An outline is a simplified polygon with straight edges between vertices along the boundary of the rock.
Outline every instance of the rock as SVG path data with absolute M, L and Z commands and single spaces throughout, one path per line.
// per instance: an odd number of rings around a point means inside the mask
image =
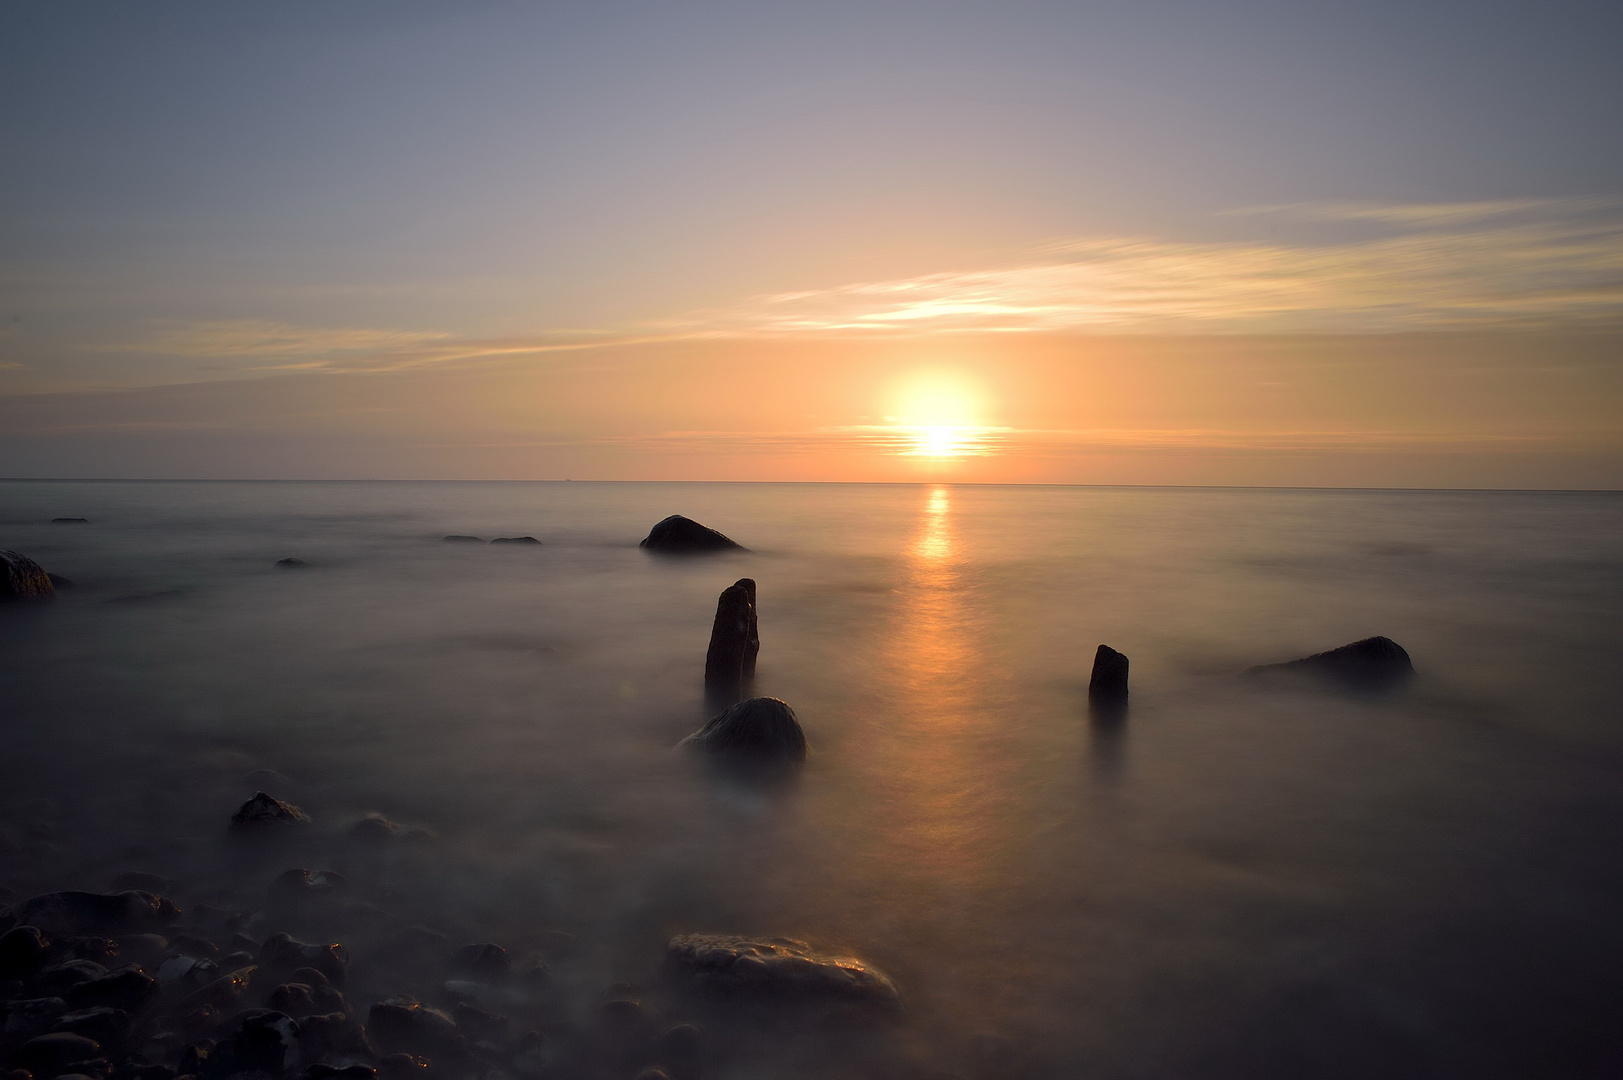
M 224 1013 L 232 1012 L 241 1007 L 251 981 L 257 970 L 253 965 L 233 969 L 227 974 L 206 984 L 177 1003 L 172 1011 L 175 1016 L 185 1016 L 203 1009 Z
M 88 523 L 88 519 L 83 517 L 56 517 L 51 520 L 51 523 L 58 524 L 84 524 Z
M 349 883 L 342 875 L 330 870 L 311 870 L 295 867 L 284 872 L 271 883 L 269 891 L 275 898 L 296 900 L 308 897 L 322 896 L 346 889 Z
M 127 890 L 121 892 L 104 894 L 74 891 L 43 894 L 25 901 L 16 909 L 20 923 L 37 927 L 49 934 L 83 934 L 93 931 L 115 934 L 145 932 L 166 927 L 177 920 L 182 912 L 167 898 L 143 890 Z
M 525 536 L 493 538 L 491 544 L 524 544 L 540 546 L 541 542 L 532 536 L 525 535 Z
M 55 1031 L 81 1035 L 115 1051 L 125 1046 L 131 1031 L 130 1014 L 124 1010 L 112 1007 L 97 1007 L 91 1009 L 69 1013 L 61 1016 L 54 1027 Z
M 348 951 L 341 943 L 309 944 L 296 941 L 286 933 L 278 932 L 267 940 L 261 950 L 259 960 L 260 965 L 270 970 L 289 971 L 301 967 L 313 968 L 335 984 L 343 983 L 348 963 Z
M 48 945 L 43 934 L 37 927 L 30 925 L 19 925 L 0 936 L 0 980 L 25 978 L 41 968 L 44 964 L 47 956 Z
M 706 657 L 705 676 L 706 698 L 712 708 L 724 708 L 739 701 L 753 678 L 758 640 L 752 652 L 751 641 L 756 621 L 753 579 L 742 579 L 720 593 Z
M 132 1014 L 137 1013 L 156 997 L 159 990 L 157 982 L 137 969 L 129 968 L 75 986 L 64 995 L 70 1008 L 80 1010 L 100 1008 L 119 1009 Z
M 15 1067 L 26 1069 L 37 1076 L 50 1077 L 61 1075 L 69 1065 L 97 1059 L 101 1047 L 94 1040 L 70 1033 L 60 1032 L 37 1036 L 27 1041 L 12 1055 L 11 1064 Z
M 709 721 L 697 732 L 683 740 L 681 745 L 706 751 L 769 760 L 801 762 L 807 754 L 807 741 L 792 708 L 777 698 L 761 697 L 747 700 L 734 705 Z
M 291 569 L 307 567 L 309 563 L 300 559 L 291 557 L 278 560 L 274 565 L 279 568 Z
M 857 959 L 816 953 L 806 942 L 783 938 L 756 939 L 727 935 L 691 934 L 673 938 L 668 945 L 667 968 L 702 991 L 724 994 L 744 994 L 807 1002 L 821 1001 L 890 1006 L 899 1003 L 899 993 L 888 977 Z
M 300 1040 L 305 1060 L 316 1060 L 335 1055 L 358 1055 L 370 1059 L 376 1057 L 366 1038 L 365 1031 L 344 1012 L 332 1012 L 307 1015 L 299 1018 Z
M 403 1052 L 431 1057 L 460 1050 L 462 1041 L 451 1018 L 443 1012 L 425 1005 L 408 996 L 398 996 L 373 1005 L 369 1011 L 367 1027 L 374 1044 L 385 1054 Z
M 238 831 L 255 831 L 306 825 L 310 824 L 311 818 L 301 809 L 260 791 L 241 806 L 231 819 L 231 829 Z
M 443 536 L 443 541 L 450 542 L 475 543 L 484 543 L 480 537 L 470 535 L 454 534 Z
M 210 1053 L 210 1074 L 222 1077 L 243 1073 L 262 1072 L 278 1077 L 297 1062 L 299 1048 L 297 1023 L 284 1014 L 268 1010 L 260 1010 L 245 1014 L 231 1035 L 219 1043 Z
M 403 825 L 390 820 L 378 813 L 371 813 L 355 823 L 349 830 L 350 839 L 359 843 L 372 844 L 386 844 L 394 841 L 432 838 L 435 834 L 431 830 L 415 826 Z
M 1383 636 L 1376 636 L 1293 661 L 1250 668 L 1249 675 L 1300 674 L 1335 683 L 1347 689 L 1369 692 L 1393 689 L 1407 682 L 1415 674 L 1412 662 L 1407 652 L 1395 642 Z
M 704 1054 L 704 1040 L 700 1029 L 688 1022 L 671 1027 L 659 1036 L 654 1045 L 655 1058 L 675 1076 L 680 1077 L 694 1076 L 700 1073 Z
M 67 1011 L 66 1003 L 61 997 L 50 996 L 12 1000 L 4 1006 L 5 1019 L 0 1034 L 4 1034 L 4 1042 L 14 1045 L 49 1031 Z
M 0 549 L 0 601 L 34 601 L 51 599 L 55 593 L 54 586 L 45 570 L 32 560 L 16 551 Z
M 488 982 L 506 980 L 512 972 L 512 962 L 507 950 L 493 943 L 475 943 L 465 945 L 453 951 L 450 958 L 450 970 Z
M 455 1023 L 459 1032 L 471 1043 L 485 1042 L 494 1043 L 502 1039 L 505 1035 L 509 1022 L 507 1017 L 493 1014 L 468 1003 L 459 1001 L 454 1007 L 453 1011 Z
M 55 964 L 43 969 L 36 978 L 35 987 L 50 994 L 64 994 L 78 986 L 106 976 L 107 971 L 104 966 L 93 961 L 74 959 Z
M 651 551 L 670 553 L 687 553 L 729 550 L 747 550 L 725 535 L 681 515 L 672 515 L 655 524 L 640 546 Z
M 145 963 L 158 959 L 168 951 L 170 944 L 166 937 L 156 934 L 137 934 L 118 937 L 116 943 L 119 954 L 137 963 Z
M 1128 696 L 1129 660 L 1127 656 L 1104 644 L 1100 644 L 1096 652 L 1088 689 L 1089 704 L 1096 711 L 1118 711 L 1125 706 Z

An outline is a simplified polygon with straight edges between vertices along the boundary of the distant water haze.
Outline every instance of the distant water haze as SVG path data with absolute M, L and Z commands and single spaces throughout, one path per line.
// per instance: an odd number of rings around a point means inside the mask
M 600 990 L 616 980 L 654 985 L 669 936 L 702 931 L 802 937 L 878 964 L 902 990 L 904 1014 L 847 1038 L 754 1040 L 743 1021 L 707 1017 L 706 1031 L 739 1038 L 727 1076 L 1465 1077 L 1598 1076 L 1622 1063 L 1623 743 L 1623 631 L 1623 497 L 1615 494 L 870 485 L 499 483 L 132 483 L 0 482 L 0 541 L 78 583 L 51 604 L 0 608 L 0 884 L 23 896 L 45 888 L 101 887 L 130 869 L 174 877 L 178 903 L 264 910 L 268 881 L 291 866 L 339 870 L 364 908 L 340 926 L 304 926 L 351 945 L 356 1005 L 399 991 L 381 942 L 406 925 L 549 952 L 554 1023 L 580 1023 Z M 812 746 L 796 781 L 758 786 L 717 774 L 672 747 L 704 721 L 702 665 L 718 592 L 745 575 L 758 581 L 761 650 L 755 691 L 791 702 Z M 1388 697 L 1254 683 L 1237 673 L 1376 634 L 1407 647 L 1418 678 Z M 228 839 L 230 813 L 260 788 L 302 806 L 315 821 L 309 834 L 268 851 Z M 636 547 L 650 525 L 675 512 L 725 531 L 750 551 L 702 558 L 658 558 Z M 1131 657 L 1130 710 L 1121 724 L 1094 723 L 1085 705 L 1089 667 L 1100 642 Z M 379 851 L 346 842 L 347 827 L 372 811 L 434 835 Z M 445 543 L 444 535 L 535 536 L 542 546 Z

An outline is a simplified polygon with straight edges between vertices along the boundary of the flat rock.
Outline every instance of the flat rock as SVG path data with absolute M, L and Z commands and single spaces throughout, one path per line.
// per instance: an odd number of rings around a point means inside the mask
M 54 1076 L 60 1074 L 64 1066 L 95 1059 L 99 1055 L 100 1047 L 94 1040 L 65 1031 L 38 1036 L 27 1041 L 12 1055 L 12 1066 L 26 1069 L 38 1076 Z
M 51 519 L 51 523 L 58 524 L 87 524 L 89 519 L 82 517 L 58 517 Z
M 291 557 L 278 560 L 275 564 L 276 567 L 287 569 L 294 569 L 307 567 L 308 563 L 301 559 Z
M 491 540 L 491 544 L 516 544 L 535 545 L 540 546 L 541 542 L 533 536 L 524 536 L 495 538 Z
M 462 1040 L 451 1017 L 408 996 L 391 998 L 373 1005 L 368 1014 L 367 1029 L 378 1049 L 384 1053 L 403 1052 L 432 1057 L 461 1048 Z
M 289 803 L 284 802 L 261 790 L 241 806 L 231 819 L 232 830 L 245 831 L 267 828 L 283 828 L 309 824 L 311 820 L 303 810 Z
M 38 895 L 22 902 L 16 910 L 19 924 L 36 927 L 48 934 L 83 934 L 97 930 L 109 934 L 139 933 L 162 928 L 176 921 L 181 913 L 177 906 L 167 898 L 142 890 L 128 890 L 116 893 L 98 893 L 67 891 Z
M 55 594 L 55 587 L 46 571 L 32 560 L 16 551 L 0 549 L 0 601 L 34 601 L 51 599 Z
M 709 721 L 698 731 L 684 739 L 680 745 L 708 752 L 779 761 L 804 761 L 807 751 L 806 738 L 792 708 L 779 698 L 759 697 L 737 703 Z
M 472 543 L 482 543 L 484 542 L 480 537 L 471 535 L 459 534 L 444 535 L 443 540 L 447 542 Z
M 639 545 L 647 550 L 670 553 L 689 553 L 728 550 L 748 550 L 724 534 L 681 515 L 672 515 L 655 524 L 645 539 Z
M 856 958 L 819 953 L 802 941 L 784 938 L 752 938 L 728 935 L 692 934 L 674 937 L 668 945 L 667 968 L 703 991 L 724 994 L 745 994 L 811 1002 L 819 1001 L 889 1006 L 899 1003 L 898 990 L 887 976 Z
M 1377 691 L 1394 689 L 1413 677 L 1414 669 L 1408 653 L 1399 645 L 1385 636 L 1375 636 L 1297 660 L 1251 668 L 1247 674 L 1264 676 L 1279 674 L 1302 675 L 1338 684 L 1349 689 L 1361 691 Z

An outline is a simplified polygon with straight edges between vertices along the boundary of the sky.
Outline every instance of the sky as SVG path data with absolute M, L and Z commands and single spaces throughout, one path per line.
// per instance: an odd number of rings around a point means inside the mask
M 0 477 L 85 477 L 837 480 L 1429 487 L 1623 488 L 1623 63 L 1623 7 L 1609 3 L 1406 2 L 846 3 L 149 2 L 137 5 L 9 0 L 0 19 Z

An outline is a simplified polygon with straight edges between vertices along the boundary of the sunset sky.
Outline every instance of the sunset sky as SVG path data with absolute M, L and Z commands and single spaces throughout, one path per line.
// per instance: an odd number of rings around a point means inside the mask
M 85 3 L 14 0 L 0 14 L 0 476 L 53 477 L 748 479 L 1623 488 L 1623 7 L 1614 2 L 652 3 Z

